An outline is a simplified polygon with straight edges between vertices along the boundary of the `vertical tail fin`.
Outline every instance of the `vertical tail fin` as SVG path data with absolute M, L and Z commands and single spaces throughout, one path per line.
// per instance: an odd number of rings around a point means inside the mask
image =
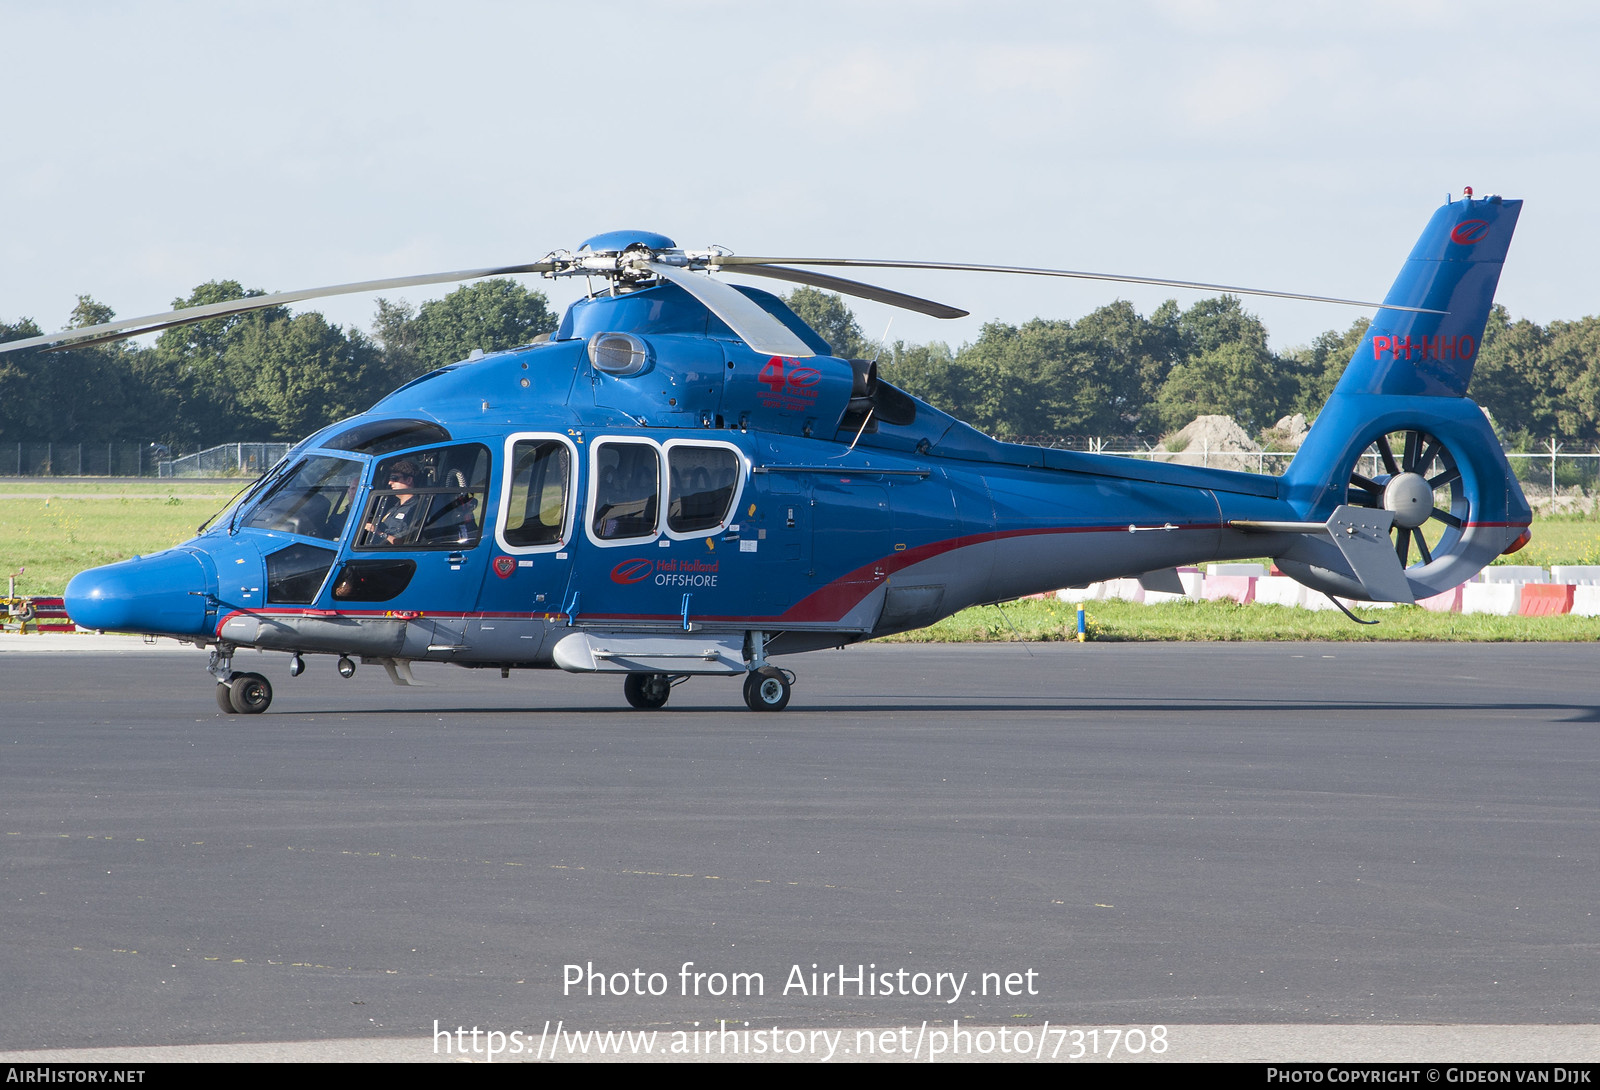
M 1334 394 L 1393 394 L 1464 397 L 1507 251 L 1523 202 L 1494 196 L 1449 202 L 1434 214 L 1384 300 L 1386 304 L 1426 308 L 1444 313 L 1417 313 L 1381 308 L 1340 381 Z
M 1400 272 L 1377 315 L 1280 484 L 1280 495 L 1309 521 L 1327 520 L 1340 508 L 1371 508 L 1376 521 L 1390 520 L 1396 567 L 1416 600 L 1452 587 L 1474 574 L 1522 536 L 1532 514 L 1484 413 L 1465 396 L 1521 202 L 1493 197 L 1449 202 L 1434 214 Z M 1378 590 L 1354 571 L 1348 558 L 1329 539 L 1304 537 L 1278 558 L 1280 567 L 1308 586 L 1357 598 L 1406 598 Z M 1377 451 L 1372 465 L 1359 462 L 1369 445 Z M 1393 310 L 1391 306 L 1427 307 L 1428 313 Z

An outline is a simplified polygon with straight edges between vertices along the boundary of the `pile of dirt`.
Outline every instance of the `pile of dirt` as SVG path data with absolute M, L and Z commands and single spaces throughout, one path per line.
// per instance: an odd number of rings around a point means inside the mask
M 1265 437 L 1269 449 L 1283 451 L 1299 450 L 1309 430 L 1309 425 L 1303 413 L 1283 416 L 1273 426 Z
M 1262 450 L 1233 418 L 1223 415 L 1208 415 L 1198 417 L 1181 430 L 1163 440 L 1156 450 L 1170 452 L 1165 456 L 1158 456 L 1159 460 L 1215 468 L 1246 471 L 1257 470 L 1260 460 L 1253 455 Z
M 1521 488 L 1536 517 L 1568 516 L 1594 517 L 1599 497 L 1587 493 L 1579 486 L 1566 487 L 1558 486 L 1553 497 L 1548 484 L 1530 481 L 1521 481 Z

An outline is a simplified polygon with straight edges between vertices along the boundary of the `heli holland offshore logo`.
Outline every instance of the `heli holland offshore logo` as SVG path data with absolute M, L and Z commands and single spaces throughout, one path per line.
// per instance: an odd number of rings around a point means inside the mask
M 1450 237 L 1453 242 L 1463 245 L 1472 245 L 1482 240 L 1487 234 L 1490 226 L 1488 221 L 1480 219 L 1462 221 L 1450 232 Z
M 631 558 L 616 565 L 610 573 L 611 581 L 627 587 L 652 579 L 656 586 L 668 586 L 709 588 L 718 586 L 720 560 Z
M 653 571 L 654 564 L 653 560 L 646 558 L 633 558 L 619 563 L 611 570 L 610 577 L 613 582 L 622 585 L 631 585 L 648 579 Z

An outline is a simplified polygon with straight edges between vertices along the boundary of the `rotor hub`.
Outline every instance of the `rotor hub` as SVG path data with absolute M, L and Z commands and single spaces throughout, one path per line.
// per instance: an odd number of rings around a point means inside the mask
M 1414 529 L 1423 525 L 1431 515 L 1434 507 L 1434 490 L 1425 477 L 1415 472 L 1403 472 L 1392 477 L 1384 488 L 1382 502 L 1383 508 L 1394 513 L 1394 524 L 1404 529 Z

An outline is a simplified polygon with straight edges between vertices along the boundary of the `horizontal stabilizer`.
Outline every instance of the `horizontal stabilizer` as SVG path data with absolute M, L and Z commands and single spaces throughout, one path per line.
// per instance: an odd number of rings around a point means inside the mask
M 1333 542 L 1348 568 L 1348 576 L 1353 577 L 1370 600 L 1414 604 L 1416 600 L 1401 560 L 1389 535 L 1393 528 L 1395 515 L 1389 510 L 1342 505 L 1337 507 L 1326 522 L 1231 520 L 1229 527 L 1249 533 L 1275 533 L 1326 536 Z M 1327 589 L 1304 578 L 1290 565 L 1279 564 L 1285 571 L 1314 589 Z
M 1389 535 L 1394 521 L 1394 512 L 1344 505 L 1335 509 L 1327 524 L 1328 532 L 1371 600 L 1414 604 L 1415 598 Z

